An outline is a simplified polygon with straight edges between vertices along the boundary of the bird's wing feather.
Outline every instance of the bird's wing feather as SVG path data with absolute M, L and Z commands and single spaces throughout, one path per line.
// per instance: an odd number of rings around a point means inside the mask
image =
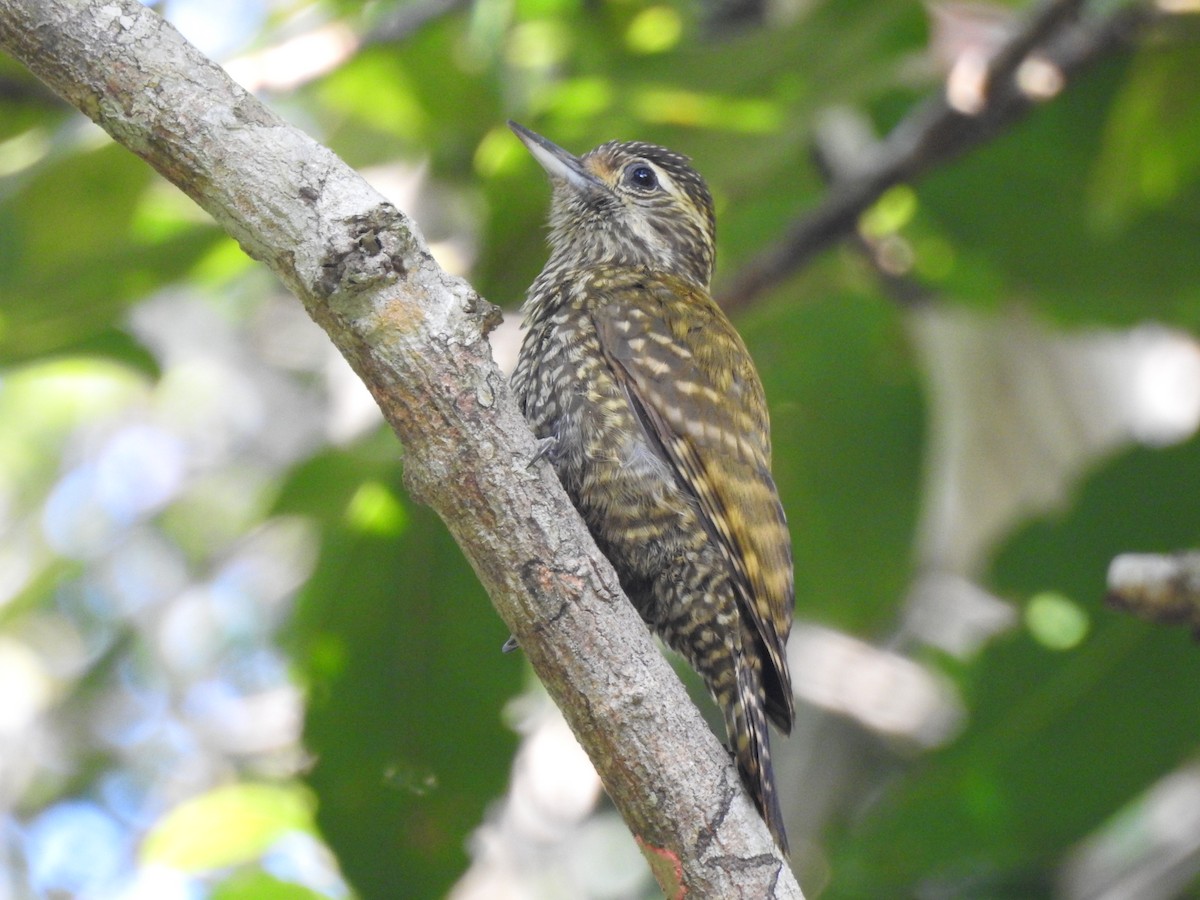
M 795 714 L 783 648 L 790 627 L 794 594 L 789 533 L 770 470 L 769 423 L 761 384 L 745 345 L 729 321 L 708 295 L 675 278 L 634 273 L 603 285 L 606 298 L 593 308 L 596 330 L 604 353 L 654 445 L 677 474 L 682 485 L 694 496 L 706 526 L 731 566 L 741 604 L 761 638 L 770 663 L 765 680 L 770 715 L 786 732 Z M 625 291 L 639 292 L 637 303 L 622 295 Z

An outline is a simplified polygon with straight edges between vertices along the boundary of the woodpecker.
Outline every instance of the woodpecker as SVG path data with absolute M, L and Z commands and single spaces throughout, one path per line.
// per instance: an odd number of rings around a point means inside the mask
M 790 535 L 771 471 L 769 420 L 763 388 L 744 342 L 709 293 L 715 258 L 715 219 L 710 191 L 686 156 L 643 142 L 608 142 L 578 157 L 519 124 L 508 123 L 553 183 L 548 262 L 529 290 L 523 309 L 526 330 L 512 382 L 515 397 L 564 487 L 645 623 L 698 672 L 723 714 L 737 771 L 781 849 L 788 847 L 772 769 L 767 721 L 790 734 L 795 710 L 785 652 L 795 602 Z

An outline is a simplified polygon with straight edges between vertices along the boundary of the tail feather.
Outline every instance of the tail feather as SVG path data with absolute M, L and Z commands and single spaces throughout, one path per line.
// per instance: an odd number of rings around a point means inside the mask
M 764 692 L 761 683 L 761 673 L 751 664 L 735 655 L 736 678 L 734 696 L 722 705 L 738 772 L 742 782 L 750 794 L 780 849 L 787 855 L 788 843 L 774 779 Z
M 791 704 L 768 696 L 769 688 L 779 692 L 789 685 L 786 676 L 763 668 L 770 665 L 755 624 L 743 620 L 726 572 L 721 569 L 698 567 L 695 562 L 685 558 L 679 576 L 655 582 L 657 609 L 668 611 L 661 619 L 647 616 L 669 645 L 683 654 L 703 679 L 722 713 L 738 774 L 779 846 L 786 854 L 788 845 L 775 784 L 770 750 L 768 716 L 777 711 L 781 727 L 791 725 Z

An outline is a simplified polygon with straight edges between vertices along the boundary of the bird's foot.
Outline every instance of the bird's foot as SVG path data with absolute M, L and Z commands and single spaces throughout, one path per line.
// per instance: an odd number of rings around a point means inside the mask
M 527 464 L 527 468 L 531 468 L 538 462 L 543 459 L 552 461 L 557 450 L 559 441 L 557 437 L 551 436 L 538 438 L 535 452 Z

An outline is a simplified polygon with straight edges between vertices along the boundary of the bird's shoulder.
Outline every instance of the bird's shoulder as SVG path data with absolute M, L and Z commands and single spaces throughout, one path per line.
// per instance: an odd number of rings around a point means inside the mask
M 764 393 L 755 366 L 740 335 L 705 289 L 678 277 L 637 269 L 614 268 L 597 271 L 578 289 L 605 354 L 632 379 L 642 400 L 657 408 L 675 429 L 688 434 L 701 445 L 715 444 L 727 447 L 735 454 L 770 464 L 769 424 Z

